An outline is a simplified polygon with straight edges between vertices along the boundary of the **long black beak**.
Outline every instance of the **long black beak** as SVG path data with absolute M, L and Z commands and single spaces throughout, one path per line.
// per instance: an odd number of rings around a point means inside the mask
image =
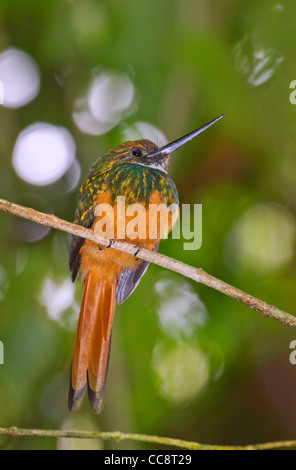
M 173 142 L 166 145 L 161 148 L 160 148 L 148 155 L 147 156 L 157 160 L 157 159 L 161 160 L 161 159 L 166 157 L 173 152 L 194 138 L 200 134 L 211 126 L 222 118 L 225 114 L 223 114 L 212 121 L 206 124 L 200 128 L 178 139 Z

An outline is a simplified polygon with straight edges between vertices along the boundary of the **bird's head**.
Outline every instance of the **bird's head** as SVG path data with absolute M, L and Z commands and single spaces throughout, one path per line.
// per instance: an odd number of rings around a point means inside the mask
M 167 173 L 171 153 L 173 152 L 198 135 L 222 118 L 225 115 L 223 114 L 209 123 L 194 131 L 160 148 L 155 144 L 149 140 L 145 139 L 125 142 L 112 150 L 108 153 L 115 159 L 125 162 L 129 162 L 156 169 L 163 172 Z

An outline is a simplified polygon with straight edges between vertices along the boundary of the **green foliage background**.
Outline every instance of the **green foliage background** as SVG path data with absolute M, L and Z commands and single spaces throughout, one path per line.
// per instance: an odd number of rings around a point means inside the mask
M 77 0 L 0 0 L 0 53 L 10 47 L 21 49 L 35 60 L 40 70 L 41 91 L 30 104 L 15 110 L 0 107 L 0 176 L 1 198 L 49 211 L 69 221 L 74 217 L 78 188 L 68 193 L 62 180 L 48 186 L 34 186 L 20 179 L 12 165 L 13 148 L 20 132 L 38 121 L 66 127 L 75 139 L 82 181 L 96 158 L 123 140 L 124 129 L 141 120 L 153 124 L 171 141 L 225 112 L 227 116 L 207 132 L 174 154 L 170 171 L 178 189 L 181 203 L 203 203 L 203 244 L 199 251 L 183 251 L 183 240 L 169 240 L 161 244 L 161 252 L 203 269 L 253 295 L 292 313 L 296 312 L 295 227 L 296 205 L 295 190 L 296 174 L 295 141 L 296 107 L 289 102 L 290 82 L 296 79 L 295 54 L 295 28 L 296 6 L 294 1 L 180 0 L 119 1 Z M 60 286 L 69 278 L 68 265 L 69 236 L 52 231 L 34 244 L 23 240 L 24 222 L 0 213 L 0 339 L 4 345 L 5 363 L 0 366 L 0 427 L 15 425 L 32 428 L 62 428 L 149 433 L 215 444 L 242 444 L 296 438 L 296 368 L 289 363 L 290 342 L 296 338 L 295 332 L 213 291 L 151 266 L 133 296 L 116 310 L 107 398 L 104 412 L 98 417 L 91 414 L 86 400 L 79 414 L 70 415 L 67 408 L 68 381 L 77 316 L 82 290 L 78 280 L 73 305 L 56 321 L 49 317 L 40 297 L 46 278 Z M 92 74 L 98 69 L 128 74 L 135 87 L 137 106 L 113 129 L 101 136 L 91 136 L 80 131 L 71 117 L 76 97 L 89 85 Z M 57 441 L 53 439 L 14 439 L 0 438 L 0 446 L 5 449 L 52 449 L 72 446 L 116 449 L 149 448 L 146 444 Z M 189 329 L 161 322 L 160 310 L 171 298 L 180 300 L 188 319 Z M 178 301 L 171 305 L 172 313 L 178 315 Z

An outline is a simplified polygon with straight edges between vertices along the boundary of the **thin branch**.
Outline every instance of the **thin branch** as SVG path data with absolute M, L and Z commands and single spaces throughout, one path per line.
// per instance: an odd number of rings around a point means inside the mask
M 9 428 L 0 428 L 0 436 L 6 436 L 11 438 L 30 437 L 45 437 L 75 439 L 91 439 L 114 440 L 119 441 L 128 440 L 140 442 L 144 442 L 166 446 L 175 447 L 188 450 L 280 450 L 295 448 L 296 446 L 296 441 L 283 441 L 258 444 L 243 446 L 235 446 L 213 445 L 202 444 L 195 442 L 165 437 L 151 435 L 133 434 L 118 432 L 104 432 L 82 431 L 47 430 L 22 429 L 14 426 Z
M 180 274 L 197 282 L 208 286 L 238 301 L 262 314 L 267 318 L 272 318 L 289 327 L 296 328 L 296 317 L 248 294 L 222 281 L 207 273 L 200 268 L 195 268 L 167 256 L 134 245 L 126 242 L 113 241 L 112 248 L 134 255 L 140 258 Z M 87 239 L 106 246 L 110 244 L 109 240 L 96 236 L 92 230 L 68 222 L 49 214 L 46 214 L 0 199 L 0 210 L 32 221 L 47 226 Z

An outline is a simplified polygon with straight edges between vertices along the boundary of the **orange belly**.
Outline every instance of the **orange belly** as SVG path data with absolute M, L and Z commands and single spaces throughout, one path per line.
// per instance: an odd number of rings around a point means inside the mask
M 111 207 L 111 197 L 110 193 L 106 192 L 98 199 L 95 211 L 96 218 L 91 229 L 99 236 L 108 239 L 115 239 L 119 241 L 125 241 L 134 245 L 138 245 L 150 250 L 154 249 L 161 239 L 166 237 L 171 230 L 178 217 L 178 211 L 171 212 L 165 211 L 165 202 L 160 193 L 157 191 L 150 196 L 148 208 L 142 206 L 128 208 L 119 203 Z M 123 270 L 129 269 L 132 270 L 138 268 L 139 262 L 135 256 L 117 250 L 99 246 L 93 242 L 86 240 L 83 245 L 80 251 L 81 259 L 81 276 L 83 281 L 90 269 L 95 269 L 99 275 L 104 280 L 118 278 Z

